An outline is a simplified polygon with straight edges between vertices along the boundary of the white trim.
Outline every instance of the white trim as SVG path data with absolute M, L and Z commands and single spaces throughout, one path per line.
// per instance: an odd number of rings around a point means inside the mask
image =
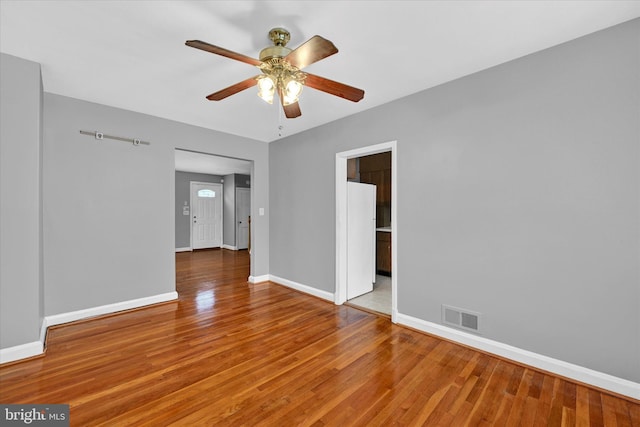
M 187 252 L 192 251 L 192 248 L 190 247 L 183 247 L 181 248 L 175 248 L 175 251 L 176 253 L 181 252 Z
M 43 353 L 44 351 L 43 345 L 41 341 L 36 341 L 24 344 L 6 348 L 0 350 L 0 364 L 7 363 L 22 359 L 39 355 Z
M 47 327 L 93 317 L 146 306 L 178 299 L 178 293 L 174 291 L 168 293 L 115 303 L 81 310 L 53 315 L 45 317 L 45 322 L 47 323 Z
M 270 274 L 270 281 L 293 289 L 328 301 L 333 302 L 335 297 L 334 294 L 326 291 L 320 290 L 316 288 L 302 284 L 286 279 L 276 276 Z
M 238 250 L 237 246 L 227 245 L 228 244 L 224 244 L 220 247 L 223 249 L 226 249 L 236 251 Z
M 271 280 L 270 277 L 270 275 L 266 274 L 268 275 L 254 276 L 249 276 L 248 281 L 249 282 L 254 284 L 256 283 L 260 283 L 265 282 Z
M 398 323 L 436 336 L 462 344 L 552 373 L 558 375 L 640 400 L 640 384 L 597 371 L 512 346 L 462 331 L 406 315 L 398 313 L 396 318 Z
M 347 301 L 347 272 L 346 268 L 347 234 L 346 226 L 347 218 L 346 208 L 347 204 L 347 159 L 390 151 L 392 166 L 391 192 L 392 196 L 391 205 L 392 253 L 392 267 L 391 284 L 392 288 L 391 317 L 392 322 L 396 324 L 397 304 L 398 248 L 397 241 L 398 231 L 397 196 L 398 192 L 397 141 L 387 142 L 351 150 L 342 152 L 336 154 L 335 182 L 336 202 L 336 289 L 334 296 L 334 303 L 340 305 Z

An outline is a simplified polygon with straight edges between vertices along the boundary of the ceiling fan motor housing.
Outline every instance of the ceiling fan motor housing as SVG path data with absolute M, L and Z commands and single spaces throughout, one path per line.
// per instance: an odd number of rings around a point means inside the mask
M 286 47 L 286 45 L 290 39 L 290 33 L 286 29 L 277 27 L 270 30 L 269 35 L 270 40 L 275 44 L 264 49 L 260 52 L 259 59 L 262 61 L 267 61 L 273 58 L 282 58 L 288 55 L 292 50 Z
M 276 45 L 286 46 L 290 39 L 290 35 L 289 31 L 281 27 L 277 27 L 270 30 L 269 35 L 269 39 Z

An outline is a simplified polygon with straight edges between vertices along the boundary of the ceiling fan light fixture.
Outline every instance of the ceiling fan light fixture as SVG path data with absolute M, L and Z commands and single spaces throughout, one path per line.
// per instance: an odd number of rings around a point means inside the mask
M 296 79 L 292 78 L 286 84 L 284 92 L 284 105 L 288 105 L 297 102 L 301 93 L 303 88 L 303 84 Z
M 257 78 L 258 82 L 257 87 L 258 85 L 258 96 L 266 102 L 272 105 L 275 91 L 275 84 L 272 78 L 267 75 L 262 75 Z

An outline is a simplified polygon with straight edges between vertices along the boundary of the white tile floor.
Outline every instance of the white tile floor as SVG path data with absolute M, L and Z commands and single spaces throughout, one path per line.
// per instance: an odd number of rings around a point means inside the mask
M 377 275 L 373 291 L 347 301 L 351 304 L 389 315 L 391 314 L 391 277 L 379 275 Z

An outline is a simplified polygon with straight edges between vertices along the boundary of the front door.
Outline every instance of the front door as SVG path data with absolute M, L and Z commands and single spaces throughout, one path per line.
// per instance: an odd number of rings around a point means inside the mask
M 236 188 L 236 219 L 237 223 L 236 234 L 236 245 L 238 250 L 249 248 L 249 229 L 250 203 L 250 188 Z
M 191 182 L 191 207 L 192 235 L 192 249 L 197 249 L 219 247 L 222 245 L 222 232 L 223 224 L 222 211 L 223 207 L 222 200 L 222 184 L 195 182 Z

